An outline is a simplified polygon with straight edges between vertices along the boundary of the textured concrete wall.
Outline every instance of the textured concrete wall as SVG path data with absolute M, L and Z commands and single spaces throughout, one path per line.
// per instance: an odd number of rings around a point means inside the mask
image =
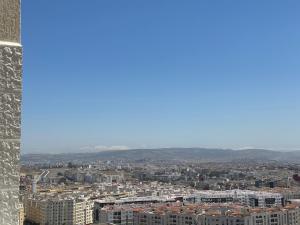
M 20 24 L 20 1 L 18 0 L 0 0 L 0 41 L 20 42 L 20 28 L 19 30 Z
M 20 26 L 19 0 L 0 0 L 0 225 L 18 225 L 18 209 L 19 201 L 18 197 L 19 191 L 19 166 L 20 144 L 21 93 L 22 63 L 22 49 L 20 43 L 20 33 L 19 24 Z

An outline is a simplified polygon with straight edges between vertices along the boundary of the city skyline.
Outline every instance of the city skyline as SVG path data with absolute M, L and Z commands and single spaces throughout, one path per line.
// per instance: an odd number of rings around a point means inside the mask
M 297 29 L 300 19 L 298 2 L 266 1 L 235 1 L 227 2 L 211 1 L 191 2 L 173 1 L 160 1 L 142 2 L 129 0 L 125 2 L 101 1 L 92 1 L 83 5 L 81 1 L 64 2 L 56 0 L 52 1 L 31 2 L 24 0 L 22 4 L 22 43 L 24 47 L 24 79 L 22 123 L 22 153 L 37 152 L 60 152 L 108 150 L 136 148 L 183 147 L 233 148 L 263 148 L 281 150 L 300 150 L 299 87 L 300 81 L 298 61 L 300 49 L 299 41 L 300 33 Z

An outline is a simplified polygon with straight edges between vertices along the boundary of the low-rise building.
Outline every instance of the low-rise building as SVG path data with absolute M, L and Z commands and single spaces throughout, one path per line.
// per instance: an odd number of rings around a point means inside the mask
M 100 217 L 100 221 L 104 223 L 111 223 L 117 225 L 299 225 L 300 209 L 297 205 L 290 205 L 286 207 L 260 208 L 247 207 L 235 204 L 186 204 L 176 203 L 168 204 L 163 204 L 134 205 L 120 206 L 108 206 L 101 209 Z
M 230 190 L 226 191 L 200 191 L 195 194 L 191 196 L 188 196 L 183 200 L 196 203 L 229 203 L 233 202 L 248 206 L 255 207 L 265 207 L 284 206 L 284 198 L 281 193 L 277 193 L 257 191 L 245 190 Z

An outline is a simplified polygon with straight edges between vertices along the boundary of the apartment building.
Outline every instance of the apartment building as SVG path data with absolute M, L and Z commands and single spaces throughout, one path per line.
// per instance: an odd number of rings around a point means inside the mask
M 83 198 L 77 198 L 57 196 L 38 196 L 40 197 L 30 198 L 26 200 L 25 208 L 26 210 L 26 220 L 32 222 L 36 223 L 40 225 L 85 225 L 93 223 L 93 202 L 87 199 Z
M 124 179 L 124 175 L 122 172 L 110 171 L 104 171 L 93 169 L 71 169 L 65 171 L 65 177 L 75 182 L 90 183 L 106 183 L 110 184 L 115 183 L 119 183 L 123 181 Z
M 133 209 L 130 207 L 108 207 L 108 208 L 101 210 L 100 211 L 100 223 L 109 223 L 119 225 L 133 225 Z
M 250 210 L 245 213 L 242 213 L 234 211 L 224 215 L 220 214 L 216 215 L 203 215 L 198 218 L 199 224 L 208 225 L 287 225 L 291 224 L 295 225 L 298 223 L 289 223 L 288 220 L 288 211 L 283 209 L 274 209 L 270 210 L 260 209 L 256 211 L 254 211 Z
M 265 207 L 284 206 L 284 198 L 281 193 L 263 192 L 259 191 L 241 190 L 228 190 L 226 191 L 200 191 L 192 196 L 185 197 L 184 201 L 188 202 L 199 203 L 228 203 L 233 202 L 253 207 Z
M 138 210 L 134 212 L 134 224 L 139 224 L 143 225 L 147 224 L 156 225 L 165 224 L 165 216 L 161 214 L 157 214 L 145 212 L 138 212 Z
M 74 224 L 78 225 L 89 224 L 93 223 L 93 202 L 85 199 L 80 199 L 77 201 L 75 201 L 75 222 Z
M 299 208 L 296 208 L 292 206 L 290 207 L 291 206 L 286 206 L 286 209 L 288 209 L 287 214 L 287 224 L 300 224 L 300 212 Z
M 24 224 L 24 220 L 25 216 L 24 213 L 24 209 L 23 204 L 19 204 L 19 225 L 23 225 Z
M 129 206 L 114 206 L 104 207 L 101 211 L 100 217 L 102 223 L 110 223 L 118 225 L 187 225 L 298 225 L 300 209 L 297 205 L 290 205 L 286 207 L 260 208 L 246 207 L 235 204 L 193 204 L 187 205 L 175 203 L 176 204 L 156 204 Z
M 246 216 L 236 215 L 230 215 L 226 216 L 218 215 L 202 215 L 197 218 L 197 225 L 199 224 L 204 225 L 250 225 L 250 217 Z

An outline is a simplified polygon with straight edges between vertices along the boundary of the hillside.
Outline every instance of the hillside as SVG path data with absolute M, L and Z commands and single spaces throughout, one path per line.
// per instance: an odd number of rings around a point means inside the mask
M 85 153 L 46 154 L 26 154 L 21 156 L 21 161 L 26 164 L 30 162 L 33 163 L 61 162 L 78 161 L 82 161 L 89 162 L 99 160 L 130 160 L 134 161 L 147 160 L 151 161 L 162 160 L 190 161 L 194 161 L 196 160 L 206 162 L 227 162 L 239 160 L 272 160 L 281 161 L 300 162 L 300 151 L 288 152 L 272 151 L 270 150 L 258 149 L 236 150 L 224 149 L 191 148 L 165 148 L 161 149 L 140 149 L 108 151 Z

